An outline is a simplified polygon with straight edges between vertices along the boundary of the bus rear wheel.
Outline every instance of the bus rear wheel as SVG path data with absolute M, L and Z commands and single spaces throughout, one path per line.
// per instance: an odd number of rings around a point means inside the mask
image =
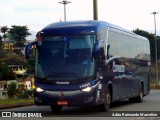
M 105 95 L 105 103 L 99 106 L 101 111 L 105 112 L 109 110 L 111 102 L 111 94 L 109 90 L 108 90 Z
M 144 95 L 143 91 L 143 87 L 141 85 L 139 96 L 135 98 L 135 100 L 137 103 L 141 103 L 143 100 L 143 93 Z
M 52 112 L 58 113 L 56 112 L 61 112 L 62 108 L 62 106 L 55 105 L 51 105 L 51 108 Z
M 143 86 L 141 86 L 139 94 L 139 96 L 132 98 L 129 99 L 130 103 L 131 102 L 141 103 L 143 101 L 143 97 L 144 93 Z

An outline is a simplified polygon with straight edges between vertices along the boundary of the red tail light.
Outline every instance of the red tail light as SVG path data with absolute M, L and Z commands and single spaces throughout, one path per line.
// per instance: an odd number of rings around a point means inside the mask
M 42 42 L 43 41 L 43 37 L 41 36 L 39 36 L 38 39 L 39 42 Z

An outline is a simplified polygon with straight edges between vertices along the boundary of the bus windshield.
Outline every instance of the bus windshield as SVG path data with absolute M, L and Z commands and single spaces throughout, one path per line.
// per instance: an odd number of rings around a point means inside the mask
M 92 77 L 94 73 L 94 65 L 95 67 L 94 59 L 92 59 L 92 52 L 95 41 L 95 35 L 82 35 L 80 36 L 45 36 L 44 35 L 42 44 L 38 46 L 36 53 L 36 61 L 35 76 L 39 78 L 44 78 L 48 80 L 74 80 L 81 79 L 87 77 Z

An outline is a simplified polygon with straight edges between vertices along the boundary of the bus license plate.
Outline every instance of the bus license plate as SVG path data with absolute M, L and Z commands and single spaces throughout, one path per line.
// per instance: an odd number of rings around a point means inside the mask
M 68 105 L 68 101 L 58 101 L 57 104 L 60 105 Z

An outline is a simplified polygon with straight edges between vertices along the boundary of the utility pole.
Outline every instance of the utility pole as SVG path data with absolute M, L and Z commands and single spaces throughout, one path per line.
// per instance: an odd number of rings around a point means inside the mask
M 66 21 L 66 5 L 72 2 L 65 0 L 61 1 L 63 2 L 58 2 L 59 4 L 63 4 L 64 6 L 64 21 Z
M 155 36 L 154 34 L 155 38 L 155 56 L 156 70 L 156 79 L 157 83 L 159 83 L 158 76 L 158 69 L 157 56 L 157 46 L 156 33 L 156 14 L 158 14 L 158 12 L 152 12 L 154 13 L 150 13 L 154 15 L 154 20 L 155 32 Z
M 98 20 L 98 13 L 97 0 L 93 0 L 93 18 L 94 20 Z

